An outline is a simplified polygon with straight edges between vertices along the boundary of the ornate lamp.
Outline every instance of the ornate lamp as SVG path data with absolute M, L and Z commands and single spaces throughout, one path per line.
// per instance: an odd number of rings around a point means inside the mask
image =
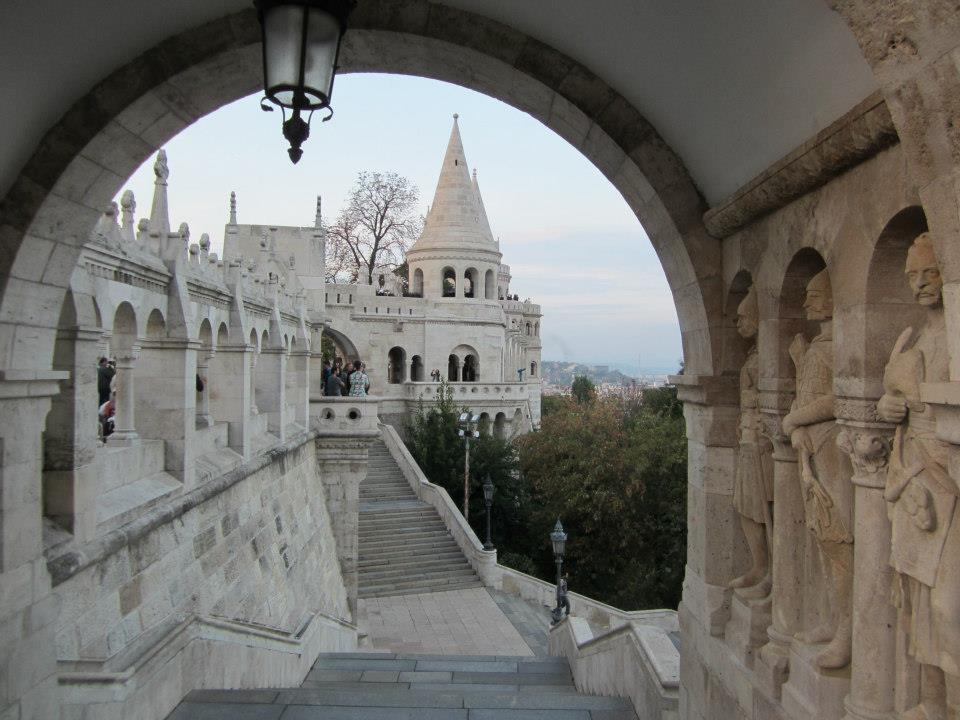
M 494 550 L 495 548 L 491 539 L 491 510 L 495 487 L 492 482 L 489 475 L 487 475 L 482 486 L 483 493 L 486 510 L 486 540 L 484 544 L 484 550 Z
M 569 615 L 569 606 L 565 592 L 561 592 L 561 581 L 562 577 L 561 572 L 564 558 L 567 535 L 563 529 L 560 519 L 558 518 L 556 525 L 550 535 L 556 568 L 556 588 L 557 604 L 552 613 L 552 619 L 554 624 L 560 623 L 564 606 L 566 606 Z
M 333 113 L 330 103 L 341 39 L 346 29 L 346 21 L 355 4 L 355 0 L 254 0 L 262 29 L 265 96 L 261 101 L 261 109 L 272 111 L 271 104 L 279 106 L 283 115 L 283 134 L 290 144 L 288 153 L 293 163 L 297 163 L 302 155 L 301 145 L 309 137 L 309 125 L 313 112 L 320 109 L 330 110 L 324 121 L 329 120 Z M 302 112 L 308 114 L 305 121 L 301 116 Z

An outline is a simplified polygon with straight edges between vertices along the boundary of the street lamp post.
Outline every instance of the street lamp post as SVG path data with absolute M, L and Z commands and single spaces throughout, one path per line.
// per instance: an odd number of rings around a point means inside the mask
M 494 492 L 495 488 L 491 480 L 489 475 L 487 475 L 482 487 L 483 488 L 484 500 L 486 508 L 486 540 L 484 544 L 484 549 L 489 551 L 495 549 L 491 539 L 491 510 Z
M 559 517 L 552 533 L 550 535 L 556 567 L 556 592 L 557 604 L 552 613 L 553 624 L 559 623 L 562 617 L 563 609 L 565 606 L 569 616 L 569 602 L 566 595 L 566 587 L 561 585 L 562 581 L 561 571 L 564 558 L 567 535 L 563 529 Z
M 458 423 L 460 427 L 458 434 L 465 442 L 464 490 L 464 496 L 463 515 L 465 520 L 469 523 L 469 502 L 470 486 L 469 479 L 470 441 L 475 438 L 479 438 L 479 433 L 476 429 L 481 418 L 477 415 L 472 415 L 468 412 L 464 412 L 459 417 Z

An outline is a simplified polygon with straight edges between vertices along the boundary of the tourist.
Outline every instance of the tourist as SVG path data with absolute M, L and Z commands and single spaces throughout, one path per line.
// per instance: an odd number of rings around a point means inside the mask
M 337 373 L 343 384 L 343 395 L 350 395 L 350 374 L 349 365 L 338 368 Z
M 557 619 L 559 620 L 559 615 L 564 611 L 568 617 L 570 614 L 570 604 L 568 596 L 568 575 L 564 573 L 557 587 L 557 608 L 560 612 Z
M 330 360 L 324 360 L 323 364 L 322 375 L 322 379 L 321 383 L 324 388 L 326 387 L 326 382 L 328 378 L 332 372 L 332 365 Z
M 104 439 L 114 432 L 115 412 L 115 391 L 112 396 L 108 394 L 108 399 L 99 406 L 98 415 L 101 431 L 101 437 Z
M 350 377 L 350 382 L 349 395 L 355 397 L 365 397 L 369 388 L 370 382 L 368 377 L 364 371 L 365 366 L 360 360 L 356 360 L 353 364 L 354 370 Z
M 324 394 L 327 396 L 337 397 L 338 396 L 343 396 L 345 387 L 343 381 L 338 373 L 331 371 L 327 374 L 324 384 Z
M 98 406 L 101 406 L 110 400 L 110 392 L 111 382 L 115 374 L 115 369 L 106 357 L 99 358 L 98 373 L 98 391 L 99 399 Z

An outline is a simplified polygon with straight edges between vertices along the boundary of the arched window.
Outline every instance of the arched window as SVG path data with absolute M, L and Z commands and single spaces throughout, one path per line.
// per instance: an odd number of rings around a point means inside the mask
M 405 351 L 400 347 L 393 347 L 388 354 L 388 364 L 387 375 L 388 383 L 393 384 L 403 383 L 405 379 L 406 359 Z
M 535 362 L 531 362 L 530 365 L 530 377 L 536 377 L 537 375 L 537 363 Z
M 462 375 L 462 380 L 465 382 L 476 382 L 479 377 L 478 359 L 474 354 L 465 355 L 463 366 Z
M 471 298 L 475 298 L 479 297 L 479 271 L 475 268 L 468 268 L 464 274 L 464 297 Z
M 410 293 L 412 296 L 421 297 L 423 296 L 423 272 L 420 268 L 416 268 L 413 273 L 412 282 L 410 288 Z
M 528 322 L 525 325 L 525 334 L 528 336 L 532 335 L 531 334 L 531 324 L 532 323 Z
M 424 379 L 424 375 L 423 371 L 424 369 L 421 356 L 416 355 L 411 359 L 410 376 L 410 380 L 414 382 L 422 382 Z
M 460 361 L 457 355 L 451 354 L 448 358 L 448 380 L 454 382 L 460 380 Z
M 442 272 L 442 297 L 456 297 L 456 292 L 457 278 L 455 270 L 450 267 L 445 267 Z
M 534 336 L 535 336 L 539 337 L 539 322 L 536 322 L 534 328 Z
M 485 274 L 485 287 L 484 298 L 490 300 L 495 299 L 496 289 L 495 273 L 491 270 L 487 270 Z

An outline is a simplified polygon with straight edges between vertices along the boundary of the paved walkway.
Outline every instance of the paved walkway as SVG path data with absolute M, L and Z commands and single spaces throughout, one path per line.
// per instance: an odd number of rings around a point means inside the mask
M 534 638 L 533 626 L 526 617 L 521 618 L 521 609 L 495 600 L 485 588 L 471 588 L 452 591 L 362 599 L 358 601 L 359 628 L 368 635 L 369 651 L 470 656 L 527 656 L 545 654 L 537 641 L 533 651 L 523 635 Z

